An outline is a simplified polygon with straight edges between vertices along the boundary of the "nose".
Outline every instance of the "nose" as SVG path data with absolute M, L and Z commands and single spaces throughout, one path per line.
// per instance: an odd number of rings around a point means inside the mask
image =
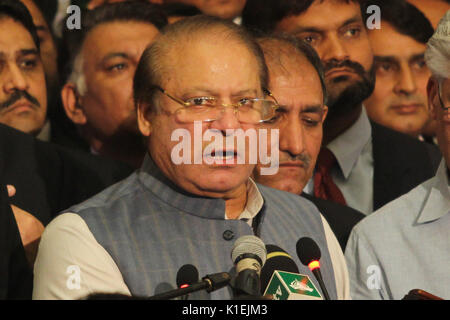
M 241 127 L 241 125 L 238 119 L 236 107 L 230 105 L 226 105 L 221 107 L 221 112 L 217 120 L 212 121 L 210 128 L 212 129 L 220 130 L 225 137 L 227 135 L 226 130 L 227 132 L 227 129 L 233 130 L 231 129 L 237 129 Z
M 321 57 L 322 61 L 328 61 L 332 59 L 335 59 L 340 61 L 343 60 L 347 60 L 349 59 L 349 55 L 346 48 L 337 35 L 330 35 L 325 41 L 324 45 L 321 49 Z
M 288 153 L 293 156 L 301 154 L 304 150 L 304 129 L 300 122 L 300 118 L 291 119 L 281 127 L 279 132 L 280 138 L 280 150 Z
M 18 66 L 15 64 L 9 64 L 6 68 L 4 76 L 5 81 L 4 82 L 4 91 L 7 93 L 11 93 L 16 90 L 23 91 L 29 90 L 28 89 L 28 82 L 25 76 Z
M 417 87 L 414 75 L 409 67 L 403 67 L 398 75 L 398 79 L 395 88 L 396 93 L 398 94 L 409 95 L 413 93 L 417 90 Z

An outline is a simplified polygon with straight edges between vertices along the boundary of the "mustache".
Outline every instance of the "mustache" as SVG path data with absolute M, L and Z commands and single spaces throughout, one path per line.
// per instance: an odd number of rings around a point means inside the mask
M 299 161 L 303 162 L 304 166 L 306 169 L 310 167 L 311 162 L 311 158 L 308 154 L 304 153 L 303 153 L 296 155 L 288 154 L 288 156 L 286 157 L 282 157 L 284 158 L 279 160 L 280 164 L 281 164 L 284 162 L 290 162 Z
M 0 103 L 0 110 L 6 109 L 7 108 L 13 105 L 18 101 L 24 98 L 37 107 L 40 107 L 40 104 L 38 100 L 27 92 L 28 91 L 17 90 L 5 101 Z
M 357 62 L 349 60 L 344 60 L 340 61 L 335 59 L 331 59 L 331 60 L 324 63 L 324 73 L 326 73 L 331 70 L 335 68 L 349 68 L 353 70 L 354 72 L 362 77 L 366 74 L 366 72 L 363 66 Z

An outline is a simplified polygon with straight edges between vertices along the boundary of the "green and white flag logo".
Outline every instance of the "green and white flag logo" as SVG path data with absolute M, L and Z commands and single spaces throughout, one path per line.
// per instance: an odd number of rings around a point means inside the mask
M 274 300 L 323 300 L 321 295 L 313 283 L 307 275 L 304 275 L 276 270 L 274 273 L 264 294 L 265 295 L 272 295 Z

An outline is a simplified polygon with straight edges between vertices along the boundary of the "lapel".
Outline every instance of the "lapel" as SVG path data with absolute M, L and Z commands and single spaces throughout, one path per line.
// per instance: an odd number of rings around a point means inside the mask
M 372 137 L 374 168 L 373 188 L 374 196 L 374 211 L 378 209 L 385 204 L 399 197 L 430 177 L 435 174 L 431 165 L 429 155 L 426 148 L 418 141 L 406 135 L 396 132 L 372 122 Z

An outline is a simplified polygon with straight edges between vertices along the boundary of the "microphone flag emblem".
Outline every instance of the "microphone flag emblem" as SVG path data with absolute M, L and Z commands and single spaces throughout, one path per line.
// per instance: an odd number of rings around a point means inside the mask
M 272 295 L 274 300 L 323 300 L 322 296 L 313 283 L 310 278 L 306 275 L 276 270 L 273 274 L 263 295 Z

